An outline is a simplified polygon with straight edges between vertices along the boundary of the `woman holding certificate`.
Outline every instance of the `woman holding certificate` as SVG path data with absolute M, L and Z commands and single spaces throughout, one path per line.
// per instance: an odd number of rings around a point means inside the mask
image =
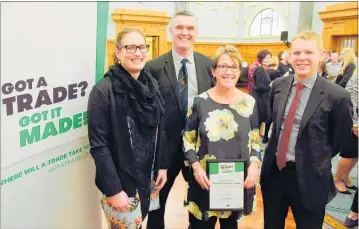
M 212 65 L 212 71 L 215 81 L 215 86 L 195 98 L 191 107 L 188 112 L 186 125 L 183 136 L 183 148 L 186 159 L 185 163 L 191 165 L 193 175 L 189 177 L 188 183 L 187 204 L 191 229 L 214 229 L 218 217 L 222 229 L 238 229 L 237 221 L 242 214 L 249 214 L 252 210 L 255 183 L 259 176 L 258 166 L 260 162 L 257 156 L 260 146 L 259 128 L 256 105 L 254 98 L 247 94 L 238 90 L 235 86 L 239 76 L 242 64 L 240 54 L 234 46 L 223 46 L 216 51 Z M 229 161 L 233 160 L 233 164 L 239 159 L 245 162 L 244 173 L 241 184 L 242 189 L 229 188 L 225 190 L 215 189 L 215 182 L 209 179 L 206 166 L 209 159 L 224 160 Z M 214 204 L 222 204 L 219 210 L 214 210 L 211 206 L 214 195 L 220 196 L 224 195 L 227 199 L 223 201 L 218 201 Z M 245 203 L 238 209 L 230 207 L 226 211 L 227 207 L 238 200 Z M 218 169 L 226 168 L 226 172 L 230 171 L 231 163 L 226 163 Z M 233 181 L 229 187 L 233 187 L 237 181 Z M 216 183 L 226 182 L 225 179 Z M 236 167 L 235 171 L 241 171 Z M 231 197 L 230 193 L 236 193 Z

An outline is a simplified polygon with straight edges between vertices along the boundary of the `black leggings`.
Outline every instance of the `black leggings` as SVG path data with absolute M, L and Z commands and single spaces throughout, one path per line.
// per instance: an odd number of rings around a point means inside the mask
M 355 194 L 352 204 L 351 209 L 352 212 L 358 213 L 358 191 L 356 191 Z
M 217 217 L 210 217 L 207 221 L 199 220 L 196 218 L 190 213 L 189 215 L 190 229 L 215 229 L 215 226 L 217 222 Z M 220 218 L 219 220 L 221 229 L 236 229 L 238 228 L 238 224 L 237 222 L 239 213 L 237 212 L 232 212 L 232 215 L 228 218 Z

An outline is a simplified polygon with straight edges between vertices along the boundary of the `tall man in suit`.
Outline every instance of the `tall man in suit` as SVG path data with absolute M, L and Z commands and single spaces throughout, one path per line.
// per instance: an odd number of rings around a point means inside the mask
M 165 101 L 166 125 L 166 135 L 168 144 L 167 149 L 167 159 L 173 161 L 167 172 L 167 182 L 159 194 L 161 209 L 149 212 L 147 227 L 149 229 L 164 229 L 164 217 L 167 198 L 175 180 L 181 169 L 185 179 L 189 169 L 184 166 L 184 154 L 182 150 L 182 134 L 185 124 L 185 120 L 188 108 L 188 104 L 192 103 L 194 97 L 212 87 L 211 65 L 212 61 L 208 57 L 193 51 L 193 45 L 198 32 L 196 15 L 186 10 L 175 13 L 171 19 L 169 29 L 173 39 L 172 49 L 168 52 L 148 62 L 147 66 L 155 79 L 159 82 L 161 93 Z
M 272 134 L 268 143 L 263 161 L 260 181 L 263 196 L 264 208 L 264 229 L 284 229 L 285 220 L 290 206 L 295 219 L 297 229 L 321 229 L 324 219 L 326 204 L 333 199 L 336 193 L 331 170 L 331 159 L 342 149 L 346 139 L 350 138 L 352 126 L 352 114 L 353 110 L 349 94 L 346 90 L 318 76 L 316 70 L 323 53 L 321 36 L 314 32 L 309 31 L 300 33 L 294 37 L 291 47 L 291 61 L 296 74 L 276 79 L 272 84 L 271 97 L 271 102 L 273 122 Z

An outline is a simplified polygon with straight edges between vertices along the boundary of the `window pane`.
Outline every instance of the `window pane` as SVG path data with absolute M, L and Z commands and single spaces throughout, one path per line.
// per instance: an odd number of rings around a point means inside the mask
M 271 9 L 265 9 L 267 10 L 263 10 L 262 13 L 262 18 L 271 18 L 273 15 L 273 10 Z
M 260 36 L 260 24 L 261 20 L 260 16 L 261 18 L 260 13 L 253 21 L 251 26 L 250 29 L 249 35 L 252 36 Z
M 266 35 L 271 35 L 271 28 L 272 20 L 271 18 L 269 19 L 262 19 L 261 28 L 261 35 L 265 36 Z

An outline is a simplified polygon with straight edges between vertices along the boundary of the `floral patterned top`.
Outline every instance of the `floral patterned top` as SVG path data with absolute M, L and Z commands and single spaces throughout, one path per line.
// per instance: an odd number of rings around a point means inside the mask
M 348 82 L 345 88 L 347 90 L 348 90 L 351 96 L 351 100 L 353 104 L 353 108 L 354 112 L 353 117 L 353 122 L 354 124 L 358 124 L 358 93 L 359 83 L 358 78 L 358 74 L 357 72 L 353 74 L 353 75 Z
M 199 161 L 203 169 L 206 169 L 206 163 L 207 159 L 232 159 L 259 160 L 257 156 L 261 146 L 259 132 L 256 103 L 252 96 L 246 94 L 243 100 L 236 104 L 219 104 L 211 99 L 207 91 L 194 98 L 192 107 L 188 111 L 186 125 L 183 136 L 183 148 L 186 159 L 185 163 L 187 167 L 194 162 Z M 221 212 L 207 211 L 209 196 L 208 191 L 202 189 L 192 174 L 189 178 L 186 204 L 190 213 L 200 220 L 206 220 L 206 218 L 213 216 L 217 216 L 221 218 L 228 218 L 232 212 Z M 245 211 L 252 211 L 245 207 Z M 245 197 L 246 193 L 250 190 L 245 190 Z M 254 188 L 251 193 L 254 195 Z

